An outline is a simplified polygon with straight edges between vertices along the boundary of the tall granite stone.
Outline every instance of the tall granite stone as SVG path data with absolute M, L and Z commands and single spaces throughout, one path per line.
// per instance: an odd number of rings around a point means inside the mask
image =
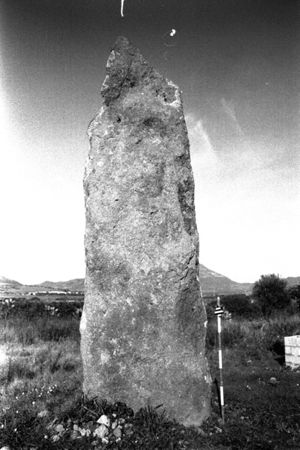
M 118 38 L 107 62 L 106 75 L 101 91 L 104 103 L 89 127 L 90 150 L 86 166 L 84 182 L 86 210 L 86 232 L 85 237 L 86 259 L 85 301 L 81 324 L 81 348 L 84 372 L 84 390 L 88 397 L 97 396 L 112 402 L 121 401 L 136 410 L 147 405 L 155 406 L 162 404 L 169 416 L 186 425 L 199 425 L 209 413 L 210 393 L 210 377 L 205 356 L 206 315 L 200 293 L 198 270 L 198 234 L 196 226 L 194 202 L 194 184 L 190 160 L 189 145 L 180 91 L 177 86 L 160 75 L 125 38 Z

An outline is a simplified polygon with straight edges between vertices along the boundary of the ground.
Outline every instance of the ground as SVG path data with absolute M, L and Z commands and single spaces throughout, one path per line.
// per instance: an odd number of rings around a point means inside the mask
M 282 336 L 289 334 L 300 334 L 300 318 L 296 316 L 275 319 L 269 322 L 261 320 L 252 321 L 234 320 L 224 324 L 224 346 L 223 359 L 224 365 L 225 421 L 223 425 L 220 415 L 217 386 L 219 377 L 214 318 L 209 324 L 207 340 L 207 355 L 210 363 L 212 378 L 212 412 L 210 418 L 198 428 L 186 428 L 175 422 L 169 421 L 164 413 L 163 406 L 157 405 L 157 409 L 143 409 L 134 415 L 129 405 L 120 404 L 110 405 L 104 401 L 86 400 L 81 391 L 82 377 L 78 325 L 78 317 L 31 318 L 25 321 L 7 315 L 1 319 L 0 336 L 0 345 L 10 356 L 6 374 L 2 373 L 0 392 L 0 447 L 7 445 L 11 450 L 32 449 L 159 449 L 163 450 L 206 449 L 300 449 L 300 371 L 294 371 L 284 366 L 282 356 L 271 351 L 275 348 L 281 348 Z M 96 421 L 103 415 L 111 421 L 107 429 Z

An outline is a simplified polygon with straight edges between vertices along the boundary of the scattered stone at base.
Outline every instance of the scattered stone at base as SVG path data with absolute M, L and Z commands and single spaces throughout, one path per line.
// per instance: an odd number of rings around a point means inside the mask
M 122 431 L 119 425 L 118 427 L 113 430 L 113 435 L 118 439 L 122 437 Z
M 93 435 L 94 436 L 99 438 L 102 439 L 108 434 L 108 428 L 104 425 L 102 423 L 99 427 L 94 430 Z
M 105 415 L 101 415 L 99 419 L 98 418 L 97 423 L 105 425 L 107 427 L 111 426 L 110 425 L 110 419 Z
M 37 415 L 37 417 L 41 418 L 45 417 L 49 415 L 49 411 L 45 409 L 45 410 L 40 411 Z

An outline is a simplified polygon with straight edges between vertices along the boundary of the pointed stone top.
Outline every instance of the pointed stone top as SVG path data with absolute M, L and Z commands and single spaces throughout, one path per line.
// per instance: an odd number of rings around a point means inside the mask
M 119 50 L 125 52 L 132 48 L 132 44 L 130 42 L 127 38 L 123 36 L 119 36 L 116 40 L 115 44 L 113 48 L 115 50 Z
M 152 85 L 154 90 L 159 90 L 166 89 L 168 92 L 172 86 L 172 93 L 169 100 L 170 102 L 175 101 L 174 92 L 179 90 L 175 84 L 167 80 L 154 69 L 144 58 L 138 48 L 134 47 L 126 37 L 121 36 L 117 38 L 114 46 L 111 51 L 106 66 L 106 76 L 101 89 L 101 94 L 104 99 L 105 106 L 108 106 L 113 101 L 124 95 L 132 88 L 141 87 L 141 85 Z
M 154 71 L 150 65 L 146 61 L 141 54 L 139 50 L 132 45 L 127 38 L 120 36 L 117 39 L 108 59 L 106 66 L 106 76 L 101 89 L 101 94 L 104 98 L 104 102 L 108 106 L 112 101 L 120 96 L 122 90 L 126 91 L 131 87 L 136 86 L 145 75 L 148 72 Z

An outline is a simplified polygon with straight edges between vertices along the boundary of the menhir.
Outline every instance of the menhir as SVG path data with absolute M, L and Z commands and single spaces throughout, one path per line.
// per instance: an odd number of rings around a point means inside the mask
M 200 294 L 198 271 L 198 235 L 195 218 L 194 195 L 194 184 L 190 160 L 189 145 L 180 91 L 176 85 L 161 76 L 125 38 L 118 38 L 107 62 L 106 75 L 101 91 L 103 102 L 101 109 L 89 126 L 90 149 L 84 179 L 86 214 L 86 231 L 85 238 L 86 260 L 85 302 L 81 323 L 81 348 L 84 372 L 84 390 L 88 397 L 96 396 L 111 402 L 124 402 L 135 410 L 142 407 L 162 405 L 169 417 L 187 425 L 198 425 L 209 415 L 210 393 L 210 377 L 205 356 L 206 313 Z

